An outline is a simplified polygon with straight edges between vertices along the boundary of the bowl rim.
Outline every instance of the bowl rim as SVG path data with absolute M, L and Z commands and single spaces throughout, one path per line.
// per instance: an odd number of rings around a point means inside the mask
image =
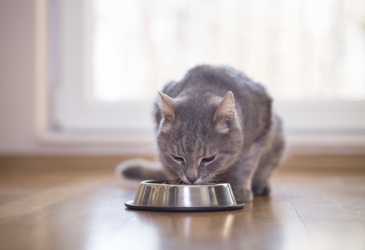
M 230 183 L 225 183 L 207 184 L 195 184 L 197 185 L 191 184 L 171 184 L 163 183 L 161 182 L 165 182 L 168 180 L 145 180 L 140 182 L 140 185 L 146 185 L 150 184 L 153 186 L 158 186 L 177 187 L 212 187 L 223 186 L 227 186 L 231 187 Z

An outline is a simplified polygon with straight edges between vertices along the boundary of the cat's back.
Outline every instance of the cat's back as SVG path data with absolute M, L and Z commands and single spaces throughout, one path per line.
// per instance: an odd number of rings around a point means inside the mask
M 223 65 L 216 66 L 208 65 L 199 65 L 189 70 L 181 80 L 167 84 L 162 91 L 170 96 L 174 98 L 182 95 L 197 96 L 202 97 L 210 93 L 216 95 L 223 97 L 228 91 L 232 91 L 238 99 L 247 92 L 258 93 L 263 95 L 267 95 L 265 88 L 261 85 L 254 82 L 242 72 L 229 66 Z
M 190 117 L 199 116 L 203 119 L 207 114 L 212 112 L 212 100 L 216 97 L 222 98 L 230 91 L 232 91 L 235 99 L 235 108 L 241 124 L 246 135 L 246 141 L 253 141 L 261 134 L 268 129 L 271 123 L 271 104 L 272 100 L 262 85 L 254 82 L 242 72 L 231 67 L 224 66 L 199 65 L 189 70 L 181 80 L 176 82 L 171 82 L 164 87 L 162 92 L 173 98 L 180 98 L 185 100 L 187 113 Z M 161 115 L 158 111 L 158 107 L 156 104 L 156 111 L 155 115 L 157 127 L 161 119 Z

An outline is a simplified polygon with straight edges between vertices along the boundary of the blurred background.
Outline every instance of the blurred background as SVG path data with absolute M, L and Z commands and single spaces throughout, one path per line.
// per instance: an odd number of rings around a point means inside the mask
M 67 0 L 0 0 L 0 155 L 7 157 L 79 156 L 126 157 L 139 155 L 153 158 L 155 151 L 153 135 L 152 104 L 158 90 L 168 81 L 180 79 L 188 69 L 198 64 L 227 64 L 243 71 L 255 81 L 262 83 L 273 96 L 275 108 L 284 118 L 288 143 L 288 156 L 325 156 L 362 157 L 365 153 L 365 2 L 361 0 L 272 1 L 266 0 L 211 0 L 197 1 L 187 0 L 171 1 Z
M 365 174 L 365 0 L 359 0 L 63 0 L 0 0 L 0 249 L 200 249 L 365 249 Z M 284 120 L 287 143 L 287 154 L 281 168 L 272 178 L 273 190 L 270 197 L 257 197 L 242 210 L 210 214 L 198 213 L 136 213 L 124 208 L 123 203 L 134 198 L 135 193 L 119 186 L 113 171 L 119 162 L 137 157 L 154 160 L 156 151 L 153 133 L 152 104 L 158 90 L 168 81 L 180 79 L 190 67 L 202 64 L 227 64 L 243 71 L 255 81 L 262 83 L 274 97 L 274 107 Z

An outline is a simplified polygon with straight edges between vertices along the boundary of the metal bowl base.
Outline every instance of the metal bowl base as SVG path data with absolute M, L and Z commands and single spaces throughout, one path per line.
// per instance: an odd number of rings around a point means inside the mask
M 130 209 L 134 210 L 147 211 L 168 212 L 207 212 L 228 211 L 235 210 L 242 209 L 246 203 L 229 206 L 221 206 L 201 207 L 167 207 L 147 206 L 135 205 L 133 200 L 132 200 L 125 203 L 125 206 Z

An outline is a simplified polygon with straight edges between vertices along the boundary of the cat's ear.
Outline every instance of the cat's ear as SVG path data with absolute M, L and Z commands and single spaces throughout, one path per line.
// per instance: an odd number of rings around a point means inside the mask
M 230 90 L 224 97 L 220 103 L 214 115 L 214 121 L 216 124 L 216 129 L 219 133 L 223 133 L 224 134 L 229 132 L 229 125 L 233 120 L 235 117 L 235 103 L 233 94 Z
M 161 113 L 165 120 L 172 121 L 175 119 L 175 115 L 176 101 L 172 98 L 164 93 L 158 92 L 160 96 L 160 100 L 159 105 L 161 112 Z
M 230 91 L 229 91 L 222 100 L 217 109 L 214 115 L 214 121 L 224 118 L 224 119 L 233 120 L 233 119 L 235 115 L 235 105 L 233 93 Z

